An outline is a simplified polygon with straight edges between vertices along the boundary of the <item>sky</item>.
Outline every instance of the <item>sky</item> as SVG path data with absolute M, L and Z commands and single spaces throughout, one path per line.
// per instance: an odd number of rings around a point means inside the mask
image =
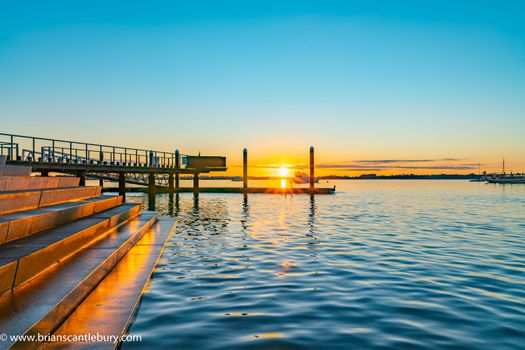
M 481 170 L 500 171 L 502 158 L 506 158 L 507 170 L 525 171 L 525 1 L 405 1 L 401 0 L 339 1 L 272 1 L 154 1 L 16 1 L 0 0 L 0 132 L 172 151 L 179 148 L 183 154 L 226 155 L 230 174 L 241 174 L 242 148 L 247 147 L 252 174 L 273 174 L 282 164 L 301 170 L 308 161 L 308 148 L 315 146 L 318 174 L 355 175 L 363 173 L 469 173 Z

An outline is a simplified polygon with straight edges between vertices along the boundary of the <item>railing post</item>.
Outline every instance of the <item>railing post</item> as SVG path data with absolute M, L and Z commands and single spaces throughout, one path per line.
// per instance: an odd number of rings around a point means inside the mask
M 10 138 L 9 155 L 9 160 L 13 160 L 13 150 L 14 138 L 11 134 Z
M 149 166 L 152 167 L 154 166 L 153 157 L 154 157 L 153 153 L 154 154 L 152 150 L 150 150 L 149 153 Z
M 177 171 L 175 174 L 175 189 L 179 190 L 180 186 L 179 179 L 180 159 L 180 157 L 179 150 L 176 150 L 175 153 L 175 167 Z
M 102 145 L 100 145 L 99 154 L 99 164 L 102 164 L 104 159 L 104 157 Z

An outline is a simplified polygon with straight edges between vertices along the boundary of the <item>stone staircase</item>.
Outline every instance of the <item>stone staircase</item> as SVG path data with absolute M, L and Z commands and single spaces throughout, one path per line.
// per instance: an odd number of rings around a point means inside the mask
M 67 322 L 72 317 L 78 317 L 78 311 L 86 307 L 97 308 L 100 304 L 89 305 L 90 295 L 118 296 L 121 292 L 118 282 L 108 284 L 104 279 L 115 280 L 113 274 L 118 273 L 121 260 L 131 251 L 138 255 L 142 246 L 148 245 L 148 253 L 153 255 L 141 266 L 135 266 L 137 277 L 129 266 L 120 267 L 135 277 L 134 292 L 118 299 L 113 306 L 127 310 L 113 324 L 113 331 L 119 334 L 123 332 L 167 238 L 166 230 L 151 229 L 157 221 L 157 215 L 152 212 L 142 212 L 139 204 L 123 204 L 121 196 L 105 196 L 100 194 L 100 187 L 78 187 L 79 178 L 67 177 L 0 177 L 0 333 L 10 336 L 23 335 L 50 335 L 60 330 L 66 324 L 80 332 L 91 332 L 85 323 Z M 68 347 L 73 345 L 38 341 L 24 341 L 8 339 L 0 342 L 0 349 Z M 96 348 L 114 348 L 116 344 L 102 344 L 87 344 Z M 90 322 L 94 326 L 103 321 L 98 313 Z M 107 315 L 101 317 L 111 319 L 111 312 L 107 311 Z M 105 285 L 102 293 L 98 285 Z

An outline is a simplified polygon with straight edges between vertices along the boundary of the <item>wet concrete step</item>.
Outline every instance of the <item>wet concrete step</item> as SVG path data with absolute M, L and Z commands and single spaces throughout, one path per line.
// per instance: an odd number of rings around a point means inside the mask
M 0 176 L 0 191 L 32 190 L 38 189 L 53 188 L 75 187 L 79 185 L 80 178 L 76 177 L 47 177 L 25 176 Z
M 44 230 L 60 226 L 67 223 L 102 211 L 116 206 L 122 204 L 122 197 L 118 196 L 102 196 L 100 197 L 92 198 L 79 201 L 62 203 L 41 208 L 18 212 L 0 215 L 0 245 L 7 243 Z
M 134 314 L 150 277 L 159 260 L 175 222 L 174 218 L 159 218 L 158 223 L 143 236 L 118 264 L 100 283 L 53 334 L 57 336 L 90 334 L 101 334 L 108 340 L 112 336 L 123 334 Z M 47 342 L 40 349 L 62 349 L 69 348 L 112 349 L 116 348 L 118 344 L 107 342 Z
M 45 189 L 35 190 L 30 190 L 8 191 L 0 192 L 0 214 L 32 209 L 72 201 L 76 201 L 81 199 L 97 197 L 101 194 L 101 187 L 66 187 L 64 188 Z
M 145 212 L 114 230 L 103 239 L 86 248 L 80 250 L 38 276 L 13 291 L 0 296 L 0 329 L 7 334 L 46 335 L 52 333 L 96 287 L 108 274 L 134 245 L 151 227 L 155 222 L 157 217 L 155 213 Z M 37 348 L 41 344 L 30 342 L 20 342 L 12 344 L 9 340 L 0 344 L 0 348 L 29 349 Z
M 137 216 L 140 212 L 140 206 L 136 204 L 123 204 L 94 215 L 71 222 L 62 226 L 37 233 L 0 246 L 0 294 L 5 293 L 17 287 L 33 278 L 83 247 L 105 236 L 107 232 L 122 223 Z

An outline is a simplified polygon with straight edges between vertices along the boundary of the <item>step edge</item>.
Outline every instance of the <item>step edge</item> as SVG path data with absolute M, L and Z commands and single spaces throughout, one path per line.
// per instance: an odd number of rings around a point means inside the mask
M 27 336 L 41 334 L 51 334 L 67 319 L 80 303 L 87 298 L 87 297 L 113 269 L 136 243 L 158 220 L 158 216 L 156 213 L 141 227 L 106 258 L 93 270 L 88 273 L 77 286 L 76 286 L 63 298 L 45 315 L 28 329 L 24 334 Z M 37 349 L 42 344 L 37 342 L 19 342 L 21 341 L 10 344 L 9 349 Z M 60 308 L 67 309 L 60 314 Z M 45 326 L 46 322 L 52 323 L 46 328 Z M 71 302 L 68 308 L 64 304 Z M 91 283 L 91 286 L 85 286 L 86 283 Z M 56 316 L 58 320 L 53 321 Z M 130 244 L 134 239 L 135 241 Z M 72 254 L 67 257 L 71 257 Z
M 30 210 L 39 208 L 43 208 L 48 206 L 75 201 L 98 197 L 101 195 L 101 190 L 100 186 L 94 186 L 82 187 L 77 187 L 55 188 L 49 188 L 30 190 L 6 192 L 0 192 L 0 197 L 7 194 L 20 194 L 20 197 L 29 197 L 34 196 L 38 197 L 35 202 L 37 202 L 35 206 L 25 207 L 20 206 L 19 208 L 6 210 L 1 210 L 0 215 L 9 214 L 18 212 L 22 212 L 26 210 Z M 95 193 L 91 195 L 85 196 L 76 197 L 72 199 L 59 201 L 43 204 L 41 204 L 44 192 L 48 192 L 65 190 L 72 189 L 76 189 L 79 188 L 90 188 L 88 189 L 96 188 Z
M 119 206 L 118 198 L 122 196 L 113 196 L 108 198 L 104 198 L 99 201 L 87 202 L 79 202 L 78 206 L 66 208 L 56 211 L 45 212 L 29 217 L 31 219 L 29 224 L 28 233 L 13 239 L 8 239 L 12 223 L 24 220 L 22 219 L 17 219 L 6 222 L 8 223 L 6 239 L 7 240 L 0 242 L 0 246 L 7 244 L 44 231 L 66 225 L 74 221 L 98 214 L 106 210 Z M 37 231 L 33 231 L 34 219 L 43 218 L 47 216 L 57 215 L 59 213 L 63 213 L 68 211 L 79 210 L 81 211 L 83 207 L 88 207 L 93 205 L 93 209 L 88 211 L 90 212 L 85 215 L 80 215 L 68 221 L 53 225 Z M 107 203 L 113 201 L 117 202 L 111 206 L 98 211 L 96 211 L 97 204 Z M 57 203 L 56 205 L 65 204 L 63 203 Z M 35 210 L 40 208 L 29 209 L 30 210 Z M 93 197 L 97 199 L 101 197 Z M 49 206 L 41 207 L 41 208 L 45 208 Z M 4 213 L 7 215 L 12 213 Z
M 131 207 L 125 212 L 117 214 L 105 219 L 100 222 L 76 232 L 59 241 L 53 243 L 16 260 L 16 271 L 14 277 L 12 290 L 29 282 L 35 277 L 80 251 L 80 250 L 88 248 L 113 233 L 119 228 L 134 219 L 141 214 L 140 205 L 138 205 Z M 99 225 L 105 226 L 103 233 L 96 235 L 83 245 L 61 257 L 56 261 L 43 268 L 43 269 L 20 282 L 17 282 L 18 270 L 19 270 L 22 259 L 39 254 L 47 254 L 43 252 L 53 247 L 72 241 L 83 233 L 83 232 Z M 112 226 L 112 221 L 115 217 L 129 213 L 137 207 L 139 207 L 137 212 L 132 214 L 124 220 L 116 225 Z
M 139 295 L 135 302 L 130 314 L 124 325 L 123 324 L 122 329 L 119 335 L 119 339 L 122 339 L 122 336 L 126 333 L 136 317 L 140 302 L 144 294 L 146 289 L 155 269 L 158 265 L 161 258 L 168 244 L 169 239 L 171 236 L 177 224 L 176 220 L 170 231 L 166 237 L 162 247 L 159 252 L 157 257 L 149 272 L 147 277 L 145 280 Z M 117 350 L 120 346 L 122 342 L 118 342 L 113 345 L 113 350 Z

